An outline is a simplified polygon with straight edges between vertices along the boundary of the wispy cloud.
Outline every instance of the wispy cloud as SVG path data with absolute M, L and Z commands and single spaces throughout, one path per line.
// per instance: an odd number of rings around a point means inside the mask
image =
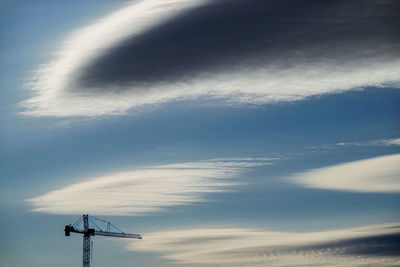
M 389 266 L 400 263 L 400 258 L 395 251 L 400 245 L 400 241 L 398 237 L 400 230 L 399 224 L 385 224 L 379 225 L 355 228 L 317 232 L 280 232 L 248 228 L 204 228 L 157 232 L 144 234 L 144 239 L 140 242 L 135 242 L 129 249 L 139 251 L 157 252 L 167 259 L 180 263 L 192 264 L 196 266 L 213 266 L 217 265 L 232 266 L 352 266 L 360 265 Z
M 130 171 L 112 173 L 100 177 L 96 177 L 58 189 L 28 200 L 30 204 L 34 207 L 33 211 L 57 214 L 79 214 L 86 213 L 102 215 L 140 215 L 160 211 L 168 207 L 180 205 L 187 205 L 197 202 L 207 201 L 206 194 L 232 190 L 233 187 L 242 183 L 231 180 L 238 174 L 252 168 L 269 164 L 270 160 L 265 158 L 259 159 L 248 158 L 231 160 L 222 159 L 206 161 L 182 163 L 148 167 Z
M 306 148 L 307 150 L 308 151 L 313 153 L 323 151 L 330 150 L 347 147 L 384 147 L 399 146 L 400 144 L 400 138 L 381 138 L 383 139 L 362 140 L 358 141 L 346 142 L 340 142 L 333 144 L 325 144 L 314 146 L 310 146 Z
M 380 139 L 368 141 L 352 142 L 340 142 L 335 145 L 340 146 L 399 146 L 400 144 L 400 138 L 389 138 L 385 139 Z
M 372 1 L 359 2 L 339 1 L 329 4 L 320 1 L 302 2 L 293 1 L 290 5 L 259 1 L 235 1 L 144 0 L 133 2 L 125 7 L 78 30 L 66 38 L 53 61 L 40 67 L 31 86 L 36 95 L 22 103 L 24 109 L 23 114 L 31 116 L 94 116 L 123 114 L 132 109 L 138 109 L 170 101 L 188 99 L 218 99 L 225 103 L 254 105 L 280 101 L 294 101 L 316 95 L 338 92 L 369 86 L 392 86 L 400 81 L 399 45 L 399 36 L 396 30 L 399 4 L 395 1 L 382 4 Z
M 303 187 L 324 189 L 331 190 L 352 191 L 359 192 L 380 192 L 384 193 L 395 192 L 400 192 L 400 154 L 394 154 L 357 161 L 345 163 L 333 166 L 315 169 L 293 175 L 289 180 Z
M 383 144 L 386 145 L 395 145 L 399 146 L 400 144 L 400 138 L 395 138 L 393 139 L 386 139 L 382 140 Z

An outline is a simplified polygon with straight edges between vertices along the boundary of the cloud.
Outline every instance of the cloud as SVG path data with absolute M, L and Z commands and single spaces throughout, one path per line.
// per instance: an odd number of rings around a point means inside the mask
M 400 144 L 400 138 L 391 138 L 387 139 L 381 139 L 369 141 L 359 142 L 340 142 L 335 145 L 340 146 L 399 146 Z
M 400 144 L 400 138 L 395 138 L 391 139 L 386 139 L 382 140 L 383 143 L 388 146 L 391 145 L 395 145 L 399 146 Z
M 96 116 L 121 114 L 170 101 L 194 99 L 217 99 L 224 103 L 254 105 L 280 101 L 295 101 L 315 95 L 339 92 L 369 86 L 396 86 L 400 79 L 399 36 L 397 29 L 398 16 L 400 5 L 397 1 L 337 1 L 333 2 L 313 1 L 251 1 L 245 0 L 205 1 L 171 0 L 165 1 L 143 0 L 134 2 L 87 26 L 77 30 L 66 38 L 53 60 L 38 69 L 31 85 L 35 95 L 22 103 L 23 114 L 31 116 Z
M 166 258 L 177 263 L 192 264 L 196 266 L 214 266 L 218 265 L 229 266 L 349 266 L 363 265 L 378 266 L 392 266 L 400 263 L 400 257 L 396 252 L 400 246 L 400 224 L 384 224 L 355 228 L 316 232 L 280 232 L 248 228 L 205 228 L 165 231 L 144 234 L 144 239 L 140 242 L 130 243 L 128 249 L 136 251 L 146 251 L 160 253 Z
M 206 193 L 225 192 L 242 183 L 231 181 L 236 175 L 251 168 L 269 164 L 269 159 L 263 158 L 247 159 L 222 159 L 147 167 L 131 171 L 119 172 L 93 178 L 61 188 L 27 200 L 34 207 L 32 211 L 56 214 L 80 214 L 87 213 L 101 215 L 142 215 L 147 213 L 160 211 L 172 206 L 187 205 L 197 202 L 207 201 Z
M 400 154 L 382 156 L 358 161 L 350 162 L 328 167 L 311 170 L 294 175 L 289 180 L 301 186 L 309 188 L 315 188 L 333 190 L 363 192 L 374 192 L 389 193 L 400 192 L 400 181 L 399 177 L 400 173 Z

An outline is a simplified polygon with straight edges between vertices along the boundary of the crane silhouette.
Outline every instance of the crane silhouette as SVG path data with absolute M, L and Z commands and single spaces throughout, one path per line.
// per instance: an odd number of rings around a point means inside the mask
M 109 222 L 105 220 L 91 216 L 86 214 L 81 217 L 72 224 L 66 225 L 64 230 L 65 232 L 65 236 L 70 236 L 70 232 L 75 233 L 83 234 L 83 258 L 82 267 L 90 267 L 90 263 L 91 247 L 90 237 L 95 235 L 102 236 L 107 236 L 125 238 L 131 238 L 142 239 L 142 236 L 139 234 L 133 234 L 125 233 L 115 226 Z M 104 230 L 97 225 L 96 221 L 103 224 L 106 224 L 106 229 Z M 94 228 L 89 228 L 91 223 Z M 84 228 L 79 228 L 82 226 Z

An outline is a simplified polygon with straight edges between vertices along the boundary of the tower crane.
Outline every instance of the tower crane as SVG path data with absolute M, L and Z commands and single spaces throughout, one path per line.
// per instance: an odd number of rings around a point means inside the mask
M 115 226 L 109 222 L 105 220 L 92 216 L 85 214 L 77 220 L 72 224 L 66 225 L 64 229 L 65 233 L 65 236 L 70 236 L 70 232 L 75 233 L 83 234 L 83 258 L 82 267 L 90 267 L 90 255 L 91 246 L 90 237 L 95 235 L 102 236 L 107 236 L 125 238 L 131 238 L 142 239 L 142 236 L 139 234 L 133 234 L 125 233 Z M 97 223 L 107 225 L 105 230 L 99 227 Z M 90 228 L 91 225 L 94 228 Z

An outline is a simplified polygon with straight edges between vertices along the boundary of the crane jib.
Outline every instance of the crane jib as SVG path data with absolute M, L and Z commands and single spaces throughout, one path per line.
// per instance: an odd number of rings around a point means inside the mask
M 66 225 L 64 230 L 65 232 L 65 236 L 70 236 L 70 232 L 83 234 L 89 236 L 99 235 L 97 236 L 109 236 L 113 237 L 130 238 L 142 239 L 142 236 L 139 234 L 131 234 L 127 233 L 111 232 L 99 230 L 91 229 L 93 228 L 88 228 L 87 231 L 83 231 L 75 229 L 74 227 L 70 225 Z

